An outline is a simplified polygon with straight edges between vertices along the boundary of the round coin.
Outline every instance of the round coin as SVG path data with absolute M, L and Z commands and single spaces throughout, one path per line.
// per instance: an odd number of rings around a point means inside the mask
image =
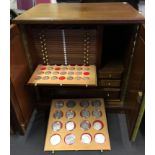
M 68 134 L 66 135 L 64 140 L 66 144 L 71 145 L 75 143 L 76 137 L 74 134 Z

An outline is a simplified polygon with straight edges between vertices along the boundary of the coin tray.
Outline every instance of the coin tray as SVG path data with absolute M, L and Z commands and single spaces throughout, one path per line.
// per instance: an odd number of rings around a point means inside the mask
M 44 150 L 46 151 L 75 150 L 111 150 L 110 142 L 109 137 L 107 122 L 105 110 L 104 100 L 100 98 L 92 98 L 88 99 L 58 99 L 52 100 L 47 130 Z M 55 135 L 60 135 L 60 142 L 58 138 L 58 143 L 52 145 L 51 141 L 51 137 Z M 93 115 L 93 111 L 98 111 L 102 113 L 102 114 L 97 117 Z M 66 117 L 66 112 L 71 112 L 71 114 L 74 114 L 74 117 Z M 62 128 L 56 126 L 52 128 L 52 126 L 54 122 L 60 122 L 59 125 Z M 88 111 L 89 115 L 87 117 L 87 113 L 84 112 L 85 117 L 81 116 L 82 111 Z M 59 113 L 61 113 L 61 118 L 59 114 Z
M 38 65 L 36 69 L 28 82 L 28 84 L 39 85 L 60 85 L 77 86 L 97 86 L 97 80 L 96 71 L 96 67 L 93 65 L 86 66 L 80 65 L 66 65 L 68 66 L 60 65 Z

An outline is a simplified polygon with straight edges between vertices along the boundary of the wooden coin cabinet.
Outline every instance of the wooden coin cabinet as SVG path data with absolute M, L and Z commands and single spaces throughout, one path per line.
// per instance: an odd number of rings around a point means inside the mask
M 114 112 L 125 113 L 129 131 L 129 136 L 131 137 L 138 114 L 141 101 L 144 91 L 145 47 L 144 18 L 139 12 L 126 2 L 121 3 L 84 3 L 40 4 L 16 17 L 11 26 L 11 60 L 10 64 L 11 70 L 11 109 L 13 110 L 17 124 L 19 130 L 23 133 L 25 132 L 34 108 L 42 110 L 50 110 L 51 99 L 88 98 L 104 98 L 106 110 L 109 112 Z M 40 85 L 30 86 L 26 84 L 39 64 L 46 65 L 95 65 L 97 73 L 97 86 L 73 86 L 54 85 L 56 86 Z

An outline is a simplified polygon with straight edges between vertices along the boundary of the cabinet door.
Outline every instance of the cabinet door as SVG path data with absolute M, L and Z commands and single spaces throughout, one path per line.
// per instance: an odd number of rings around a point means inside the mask
M 141 26 L 140 29 L 137 39 L 133 56 L 132 64 L 131 69 L 129 80 L 127 93 L 125 105 L 126 106 L 128 110 L 126 112 L 127 123 L 129 132 L 130 139 L 132 138 L 133 132 L 136 126 L 136 122 L 139 114 L 140 112 L 140 108 L 142 103 L 143 95 L 144 97 L 145 77 L 145 31 L 143 26 Z
M 16 116 L 16 125 L 17 123 L 22 132 L 20 133 L 24 133 L 25 132 L 32 113 L 33 111 L 33 99 L 32 101 L 31 93 L 27 85 L 26 84 L 30 76 L 29 73 L 28 63 L 27 63 L 25 54 L 20 35 L 19 31 L 16 25 L 11 25 L 10 34 L 10 77 L 11 81 L 10 85 L 11 105 L 13 111 Z

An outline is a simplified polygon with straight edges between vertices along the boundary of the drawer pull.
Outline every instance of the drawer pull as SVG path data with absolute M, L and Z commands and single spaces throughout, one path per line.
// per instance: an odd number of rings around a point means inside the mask
M 109 95 L 111 94 L 107 93 L 107 97 L 111 96 Z
M 109 82 L 108 85 L 109 86 L 112 84 Z

